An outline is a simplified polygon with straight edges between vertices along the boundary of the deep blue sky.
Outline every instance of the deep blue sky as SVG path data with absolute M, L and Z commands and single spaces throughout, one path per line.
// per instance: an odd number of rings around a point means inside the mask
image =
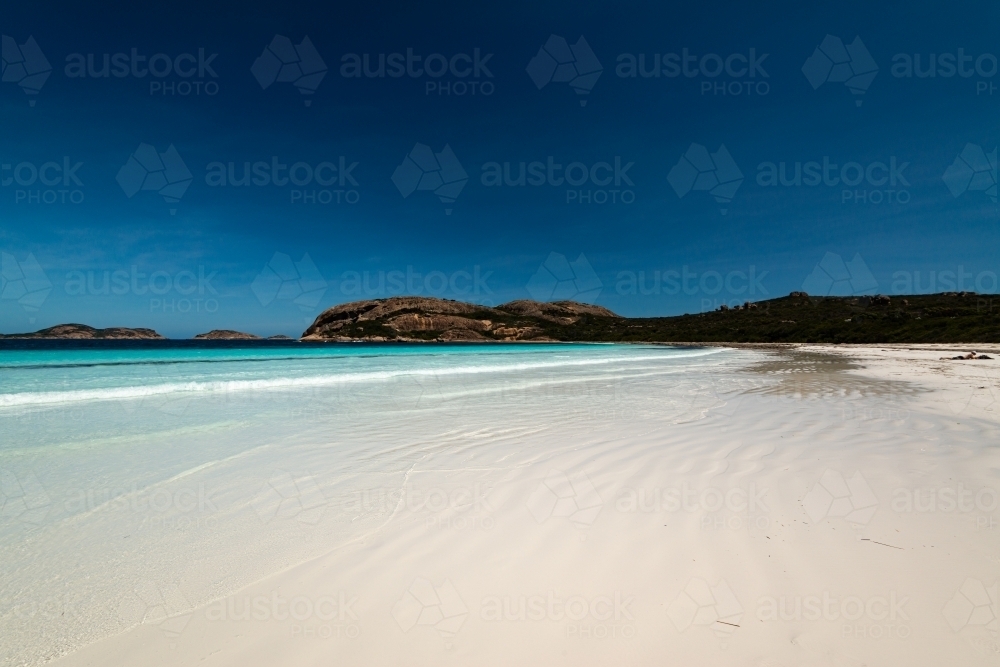
M 900 292 L 914 278 L 922 290 L 944 291 L 961 265 L 967 289 L 996 292 L 1000 212 L 985 188 L 994 180 L 1000 98 L 996 61 L 1000 7 L 994 2 L 964 3 L 961 10 L 938 3 L 683 3 L 444 3 L 321 3 L 122 3 L 102 11 L 75 3 L 22 3 L 5 7 L 2 30 L 19 48 L 32 36 L 53 70 L 35 95 L 19 87 L 16 57 L 5 46 L 6 82 L 0 85 L 0 250 L 6 253 L 4 298 L 0 300 L 0 332 L 30 330 L 61 322 L 152 327 L 169 336 L 187 336 L 216 327 L 295 335 L 326 306 L 363 297 L 350 279 L 367 271 L 374 297 L 402 293 L 388 280 L 378 292 L 379 272 L 442 273 L 461 289 L 478 269 L 478 289 L 463 294 L 448 288 L 441 296 L 498 304 L 509 299 L 553 296 L 544 272 L 533 295 L 528 283 L 552 252 L 574 263 L 582 253 L 602 285 L 578 270 L 582 295 L 625 315 L 673 314 L 713 309 L 723 301 L 767 298 L 800 289 L 825 256 L 826 275 L 859 255 L 871 273 L 829 290 Z M 215 186 L 206 181 L 212 163 L 234 164 L 239 179 L 245 162 L 273 162 L 356 164 L 343 185 Z M 492 164 L 548 162 L 630 164 L 620 184 L 490 186 L 482 183 Z M 905 183 L 801 186 L 763 186 L 766 164 L 824 162 L 839 165 L 896 162 Z M 538 88 L 525 69 L 552 35 L 587 42 L 603 70 L 587 96 L 558 80 Z M 479 76 L 352 78 L 341 75 L 345 54 L 369 54 L 369 64 L 409 49 L 417 55 L 486 59 Z M 418 142 L 438 153 L 448 144 L 469 179 L 452 204 L 419 189 L 405 197 L 391 177 Z M 250 68 L 277 34 L 298 45 L 307 35 L 328 71 L 311 96 L 280 80 L 263 89 Z M 723 143 L 745 179 L 727 204 L 698 189 L 679 196 L 667 176 L 693 143 L 715 153 Z M 180 200 L 169 204 L 155 189 L 127 196 L 115 177 L 142 143 L 164 154 L 172 144 L 193 178 Z M 831 75 L 814 89 L 802 68 L 829 34 L 849 46 L 859 37 L 879 70 L 862 96 Z M 73 64 L 91 57 L 96 67 L 134 49 L 139 56 L 166 55 L 196 69 L 192 76 L 71 77 Z M 306 289 L 327 289 L 298 306 L 288 297 L 297 287 L 254 280 L 276 253 L 311 258 L 320 277 L 308 275 Z M 965 192 L 959 167 L 955 196 L 942 177 L 969 143 L 972 159 L 993 152 L 993 161 Z M 754 78 L 700 72 L 753 49 L 759 63 Z M 34 169 L 68 160 L 80 182 L 30 183 Z M 648 72 L 659 53 L 661 77 L 619 77 L 626 54 L 642 56 Z M 662 58 L 687 50 L 694 76 L 667 77 Z M 936 77 L 896 76 L 908 57 L 926 69 L 933 53 Z M 138 274 L 176 280 L 166 293 L 153 296 Z M 660 272 L 660 293 L 643 294 L 628 281 L 642 272 L 649 289 Z M 970 76 L 944 76 L 962 48 Z M 663 277 L 686 268 L 689 289 L 671 289 Z M 758 280 L 754 295 L 740 290 L 752 268 Z M 333 200 L 327 204 L 291 201 L 312 196 Z M 116 270 L 129 279 L 103 286 Z M 197 72 L 199 48 L 210 69 Z M 716 291 L 716 273 L 732 286 Z M 62 175 L 50 165 L 48 182 Z M 30 277 L 18 284 L 19 267 Z

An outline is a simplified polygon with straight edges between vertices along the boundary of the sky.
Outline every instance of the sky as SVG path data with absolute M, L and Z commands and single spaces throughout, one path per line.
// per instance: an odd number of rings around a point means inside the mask
M 961 290 L 997 293 L 1000 224 L 996 185 L 1000 100 L 996 32 L 1000 8 L 995 2 L 941 3 L 686 3 L 544 3 L 197 3 L 125 4 L 100 12 L 79 3 L 23 3 L 4 7 L 0 140 L 0 332 L 28 331 L 60 323 L 150 327 L 169 337 L 186 337 L 215 328 L 297 336 L 325 307 L 350 301 L 417 293 L 493 305 L 524 298 L 592 301 L 627 316 L 673 315 L 807 291 L 811 294 L 896 294 Z

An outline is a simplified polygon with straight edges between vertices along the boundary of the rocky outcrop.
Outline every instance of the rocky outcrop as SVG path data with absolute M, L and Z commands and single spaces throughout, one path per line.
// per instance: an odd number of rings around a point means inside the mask
M 104 339 L 111 340 L 165 340 L 165 338 L 152 329 L 144 328 L 135 328 L 115 327 L 100 329 L 80 324 L 62 324 L 30 333 L 0 335 L 0 338 L 13 339 L 53 339 L 86 340 Z
M 531 300 L 515 300 L 499 306 L 498 309 L 519 315 L 537 317 L 558 323 L 566 324 L 575 323 L 584 315 L 618 318 L 619 316 L 606 308 L 599 306 L 570 301 L 546 302 L 539 302 Z
M 343 328 L 358 328 L 363 331 L 364 323 L 385 321 L 398 314 L 413 314 L 428 317 L 454 315 L 470 315 L 480 310 L 478 306 L 461 302 L 421 297 L 393 297 L 387 299 L 369 300 L 352 302 L 332 307 L 323 312 L 303 334 L 302 339 L 323 339 L 339 337 Z M 422 325 L 417 330 L 431 330 Z M 400 328 L 388 326 L 399 332 Z
M 546 330 L 553 324 L 563 326 L 571 325 L 586 317 L 618 318 L 615 314 L 604 308 L 568 301 L 545 303 L 530 301 L 516 301 L 494 308 L 449 300 L 421 297 L 395 297 L 387 299 L 360 301 L 335 306 L 323 312 L 303 334 L 302 340 L 438 341 L 556 341 Z
M 494 329 L 492 333 L 500 340 L 505 341 L 513 341 L 530 340 L 538 342 L 550 342 L 558 340 L 544 335 L 544 330 L 538 327 L 531 326 L 517 327 L 513 327 L 502 326 Z
M 483 342 L 493 340 L 472 329 L 456 328 L 452 328 L 442 332 L 436 339 L 443 342 L 454 341 L 464 341 Z
M 205 333 L 197 334 L 193 339 L 206 340 L 260 340 L 259 336 L 234 330 L 216 329 Z
M 430 331 L 447 331 L 453 329 L 471 330 L 480 332 L 489 331 L 493 323 L 487 319 L 482 320 L 473 318 L 450 315 L 434 314 L 406 313 L 401 315 L 394 316 L 386 320 L 385 324 L 395 330 L 401 332 Z

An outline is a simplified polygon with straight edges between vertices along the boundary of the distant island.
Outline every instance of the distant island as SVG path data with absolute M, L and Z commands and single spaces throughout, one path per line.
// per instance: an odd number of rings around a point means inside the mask
M 233 330 L 217 329 L 204 333 L 198 334 L 194 336 L 194 340 L 294 340 L 286 335 L 276 335 L 265 338 L 252 334 Z
M 84 324 L 68 323 L 46 328 L 35 332 L 8 334 L 0 334 L 0 339 L 81 340 L 169 340 L 154 330 L 147 328 L 114 327 L 99 329 Z M 295 340 L 285 335 L 276 335 L 265 338 L 253 334 L 230 330 L 214 330 L 193 336 L 193 340 Z
M 443 299 L 420 297 L 403 297 L 358 301 L 334 306 L 321 313 L 299 338 L 305 342 L 615 342 L 752 343 L 1000 343 L 1000 301 L 992 296 L 966 292 L 897 296 L 818 297 L 795 291 L 788 296 L 700 313 L 668 317 L 626 318 L 600 306 L 571 301 L 543 302 L 519 300 L 493 307 Z M 0 335 L 7 339 L 62 339 L 163 340 L 163 336 L 150 329 L 120 327 L 99 329 L 79 324 L 64 324 L 31 333 Z M 262 340 L 258 336 L 232 330 L 214 330 L 194 337 L 200 340 Z
M 165 340 L 167 339 L 152 329 L 144 328 L 137 328 L 115 327 L 100 329 L 81 324 L 70 323 L 58 325 L 30 333 L 0 334 L 0 338 L 7 339 L 57 339 L 80 340 Z

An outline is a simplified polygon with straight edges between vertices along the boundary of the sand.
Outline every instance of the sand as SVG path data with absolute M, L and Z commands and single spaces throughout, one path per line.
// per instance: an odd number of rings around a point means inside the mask
M 303 546 L 300 559 L 269 563 L 234 592 L 191 606 L 192 590 L 227 589 L 210 553 L 175 539 L 164 547 L 175 565 L 114 601 L 126 627 L 49 662 L 54 665 L 421 665 L 984 665 L 998 662 L 997 582 L 1000 575 L 1000 361 L 939 361 L 940 356 L 969 350 L 935 346 L 800 346 L 791 350 L 724 350 L 710 368 L 680 374 L 636 373 L 623 380 L 559 381 L 443 404 L 432 419 L 418 412 L 378 423 L 378 435 L 349 447 L 336 485 L 326 484 L 332 460 L 307 442 L 282 454 L 281 465 L 255 499 L 260 531 Z M 210 530 L 226 535 L 225 517 Z M 245 561 L 234 559 L 233 570 L 245 571 Z

